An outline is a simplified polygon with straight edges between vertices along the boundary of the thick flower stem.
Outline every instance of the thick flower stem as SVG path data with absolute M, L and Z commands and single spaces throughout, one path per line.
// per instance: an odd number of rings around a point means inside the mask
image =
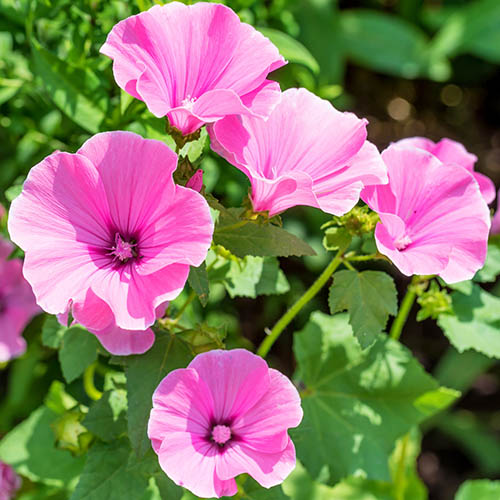
M 97 364 L 93 363 L 86 368 L 83 375 L 83 381 L 84 389 L 89 398 L 95 401 L 99 400 L 103 394 L 95 387 L 94 382 L 94 375 L 96 370 Z
M 401 334 L 409 314 L 417 295 L 416 290 L 416 285 L 420 278 L 417 276 L 413 276 L 412 280 L 402 301 L 397 315 L 391 327 L 390 333 L 390 337 L 395 340 L 398 340 Z
M 341 248 L 333 259 L 318 278 L 290 309 L 280 318 L 269 334 L 263 341 L 257 350 L 257 354 L 265 358 L 269 351 L 280 335 L 287 326 L 307 303 L 318 293 L 341 263 L 343 260 L 343 254 L 347 248 L 347 246 Z

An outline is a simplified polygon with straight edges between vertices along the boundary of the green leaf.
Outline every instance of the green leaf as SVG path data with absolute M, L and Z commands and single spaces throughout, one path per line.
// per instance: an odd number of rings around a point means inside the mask
M 427 37 L 424 32 L 412 24 L 396 16 L 370 10 L 357 9 L 341 11 L 339 26 L 341 34 L 342 45 L 346 55 L 356 63 L 377 71 L 405 78 L 416 78 L 420 76 L 429 76 L 434 79 L 441 80 L 447 79 L 451 71 L 447 62 L 440 54 L 431 54 Z
M 32 50 L 35 73 L 39 76 L 49 96 L 62 112 L 85 130 L 91 133 L 96 133 L 100 130 L 100 126 L 105 117 L 105 113 L 100 107 L 95 100 L 88 95 L 84 95 L 81 89 L 87 89 L 89 94 L 98 93 L 100 83 L 98 78 L 88 69 L 75 68 L 67 61 L 62 60 L 42 47 L 36 40 L 32 39 Z
M 455 348 L 460 352 L 469 349 L 473 349 L 490 357 L 500 358 L 500 299 L 481 289 L 478 285 L 470 283 L 468 290 L 456 291 L 451 294 L 454 314 L 441 314 L 438 319 L 438 324 Z
M 478 0 L 469 3 L 450 16 L 435 37 L 433 43 L 433 51 L 441 55 L 451 56 L 463 53 L 473 54 L 483 58 L 493 63 L 500 63 L 500 31 L 498 27 L 500 23 L 500 3 L 496 0 Z
M 455 500 L 498 500 L 500 497 L 500 481 L 478 480 L 469 480 L 462 484 L 457 493 Z
M 318 74 L 320 70 L 319 64 L 305 46 L 296 40 L 283 32 L 269 28 L 258 28 L 258 30 L 272 42 L 278 49 L 283 57 L 289 61 L 289 62 L 301 64 L 309 68 L 313 73 Z
M 207 271 L 205 261 L 198 267 L 191 267 L 188 279 L 189 284 L 196 293 L 203 307 L 207 305 L 208 301 L 209 291 L 209 285 Z
M 96 337 L 81 326 L 72 326 L 64 334 L 61 344 L 61 348 L 59 352 L 59 359 L 63 375 L 66 381 L 70 383 L 81 375 L 89 365 L 96 361 L 97 357 L 97 351 L 99 343 Z
M 231 298 L 238 296 L 254 298 L 260 295 L 282 294 L 289 291 L 290 286 L 283 272 L 279 266 L 279 261 L 275 258 L 267 258 L 247 256 L 243 259 L 233 259 L 229 260 L 219 257 L 218 258 L 209 275 L 212 282 L 221 282 L 225 287 Z
M 191 354 L 187 346 L 175 336 L 166 333 L 158 335 L 152 348 L 146 354 L 127 357 L 125 361 L 125 371 L 127 379 L 128 407 L 128 427 L 130 440 L 133 448 L 139 458 L 143 457 L 152 447 L 147 436 L 147 426 L 152 403 L 152 394 L 162 379 L 172 370 L 186 367 L 192 358 Z
M 333 496 L 333 488 L 332 488 L 313 480 L 304 467 L 298 460 L 295 468 L 292 472 L 284 481 L 282 487 L 285 494 L 289 496 L 293 500 L 333 500 L 338 498 Z M 354 500 L 354 496 L 350 498 Z
M 126 417 L 127 411 L 127 394 L 125 390 L 120 389 L 105 392 L 102 397 L 91 406 L 82 423 L 87 429 L 102 440 L 107 442 L 114 440 L 127 432 L 127 421 Z
M 0 441 L 0 459 L 13 466 L 16 471 L 34 482 L 40 482 L 48 485 L 71 488 L 74 481 L 81 472 L 85 459 L 81 457 L 73 457 L 68 451 L 57 449 L 55 445 L 55 436 L 51 428 L 52 424 L 58 419 L 59 415 L 46 407 L 42 406 L 33 412 L 30 417 L 17 426 Z
M 214 235 L 214 243 L 223 246 L 236 256 L 242 258 L 248 255 L 264 257 L 269 256 L 296 256 L 315 255 L 316 253 L 309 245 L 294 235 L 277 226 L 270 224 L 259 224 L 249 220 L 241 219 L 242 209 L 224 209 L 219 216 Z
M 316 312 L 303 330 L 294 335 L 294 350 L 298 365 L 296 377 L 305 387 L 302 392 L 304 418 L 299 428 L 291 431 L 297 450 L 298 457 L 313 477 L 317 477 L 324 465 L 328 466 L 331 483 L 352 474 L 365 474 L 368 479 L 390 480 L 388 459 L 398 437 L 409 431 L 411 427 L 449 405 L 459 395 L 455 391 L 441 390 L 435 380 L 424 371 L 418 362 L 404 346 L 381 334 L 369 349 L 363 351 L 354 337 L 346 314 L 331 316 Z
M 494 282 L 496 278 L 500 273 L 500 244 L 498 241 L 492 242 L 490 241 L 488 245 L 488 251 L 485 263 L 482 269 L 477 272 L 473 279 L 478 282 Z
M 62 340 L 64 335 L 68 328 L 60 324 L 56 316 L 51 315 L 46 317 L 42 329 L 42 341 L 43 345 L 56 349 L 60 347 Z
M 128 466 L 128 461 L 131 450 L 127 440 L 123 439 L 108 444 L 102 443 L 97 443 L 89 449 L 87 461 L 79 482 L 70 500 L 118 500 L 140 498 L 148 486 L 148 477 L 136 469 Z
M 378 271 L 367 271 L 359 272 L 348 270 L 337 271 L 333 276 L 333 284 L 330 289 L 329 296 L 329 304 L 332 314 L 345 310 L 349 312 L 349 321 L 352 327 L 354 334 L 362 347 L 366 347 L 373 343 L 379 333 L 385 328 L 389 315 L 397 315 L 397 292 L 393 280 L 388 274 Z

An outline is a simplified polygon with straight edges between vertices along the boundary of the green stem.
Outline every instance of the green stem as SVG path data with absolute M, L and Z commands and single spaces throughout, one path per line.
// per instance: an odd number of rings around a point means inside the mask
M 398 340 L 401 334 L 416 297 L 416 284 L 419 279 L 419 276 L 413 276 L 412 280 L 402 301 L 397 315 L 391 327 L 390 333 L 390 337 L 393 339 Z
M 103 394 L 95 387 L 94 382 L 94 376 L 96 369 L 96 363 L 93 363 L 86 368 L 83 375 L 83 381 L 84 389 L 90 399 L 97 401 L 101 398 Z
M 256 353 L 262 357 L 266 357 L 269 351 L 280 335 L 287 326 L 307 303 L 315 296 L 326 283 L 330 277 L 343 261 L 343 254 L 348 247 L 344 245 L 338 252 L 331 262 L 317 279 L 303 295 L 299 299 L 278 321 L 272 329 L 267 337 L 263 340 Z
M 174 320 L 174 323 L 178 323 L 177 322 L 181 317 L 191 302 L 195 299 L 196 295 L 196 293 L 193 289 L 184 303 L 179 310 Z
M 394 480 L 395 496 L 395 500 L 404 500 L 406 487 L 405 468 L 406 454 L 408 446 L 410 434 L 406 434 L 402 439 L 401 452 L 397 466 L 396 475 Z

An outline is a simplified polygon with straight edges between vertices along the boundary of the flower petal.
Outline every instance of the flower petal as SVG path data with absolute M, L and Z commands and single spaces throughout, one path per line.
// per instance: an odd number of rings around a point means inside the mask
M 219 422 L 234 420 L 254 406 L 257 401 L 268 391 L 270 382 L 268 365 L 261 357 L 243 349 L 234 349 L 229 351 L 213 350 L 199 355 L 189 364 L 189 368 L 196 370 L 209 387 L 214 401 L 215 419 Z

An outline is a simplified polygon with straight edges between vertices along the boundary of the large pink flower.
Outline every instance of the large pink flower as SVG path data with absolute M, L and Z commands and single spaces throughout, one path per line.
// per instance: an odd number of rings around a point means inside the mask
M 145 352 L 154 342 L 154 333 L 149 329 L 168 300 L 175 298 L 184 286 L 191 266 L 199 266 L 206 257 L 213 231 L 209 208 L 204 198 L 193 190 L 175 185 L 172 178 L 177 162 L 177 156 L 162 142 L 144 139 L 130 132 L 110 132 L 96 135 L 87 141 L 76 154 L 56 152 L 45 159 L 31 170 L 21 195 L 13 202 L 9 219 L 9 230 L 12 238 L 25 252 L 24 275 L 32 286 L 39 305 L 51 314 L 66 314 L 70 306 L 74 319 L 97 335 L 102 343 L 110 352 L 120 355 Z
M 474 172 L 474 165 L 478 158 L 473 154 L 468 152 L 462 144 L 447 138 L 442 139 L 436 143 L 426 138 L 420 137 L 414 137 L 401 140 L 395 143 L 404 146 L 411 146 L 423 149 L 431 153 L 445 164 L 454 164 L 462 167 L 468 170 L 473 176 L 480 188 L 481 193 L 487 204 L 493 203 L 496 194 L 494 183 L 490 178 L 478 172 Z
M 149 10 L 121 21 L 113 28 L 101 49 L 102 53 L 112 58 L 114 75 L 119 86 L 131 95 L 145 102 L 151 112 L 158 117 L 167 116 L 171 124 L 185 135 L 194 132 L 205 123 L 213 122 L 227 115 L 244 114 L 266 117 L 280 98 L 279 85 L 266 79 L 268 73 L 286 64 L 277 49 L 270 41 L 248 24 L 241 23 L 238 17 L 231 9 L 219 4 L 203 3 L 187 6 L 177 2 L 161 6 L 154 6 Z
M 264 487 L 269 488 L 282 482 L 295 467 L 295 448 L 286 430 L 298 426 L 302 418 L 299 394 L 290 381 L 278 371 L 269 368 L 263 359 L 243 349 L 229 351 L 215 350 L 197 356 L 186 369 L 178 369 L 168 374 L 159 385 L 153 396 L 153 407 L 149 421 L 148 434 L 163 470 L 175 483 L 184 487 L 201 497 L 233 496 L 237 490 L 234 477 L 247 472 Z
M 0 500 L 10 500 L 15 498 L 17 492 L 21 486 L 21 480 L 19 476 L 15 473 L 12 467 L 0 461 Z
M 441 163 L 435 156 L 422 149 L 407 145 L 392 145 L 381 154 L 388 168 L 389 184 L 365 188 L 360 196 L 381 217 L 375 231 L 377 247 L 380 252 L 390 258 L 404 275 L 440 275 L 448 284 L 472 278 L 485 262 L 490 221 L 488 208 L 472 175 L 465 169 L 458 168 L 454 165 Z
M 249 177 L 252 187 L 251 200 L 255 211 L 268 211 L 271 216 L 297 205 L 309 205 L 335 215 L 342 215 L 351 209 L 359 199 L 359 194 L 363 186 L 387 182 L 387 170 L 376 147 L 367 141 L 366 120 L 358 119 L 354 114 L 339 112 L 328 102 L 303 89 L 289 89 L 282 94 L 282 99 L 266 122 L 250 116 L 227 117 L 210 127 L 211 147 Z
M 20 259 L 7 260 L 14 248 L 9 242 L 0 237 L 0 362 L 5 362 L 24 353 L 26 345 L 21 333 L 34 315 L 40 312 L 30 286 L 22 274 L 22 263 Z

